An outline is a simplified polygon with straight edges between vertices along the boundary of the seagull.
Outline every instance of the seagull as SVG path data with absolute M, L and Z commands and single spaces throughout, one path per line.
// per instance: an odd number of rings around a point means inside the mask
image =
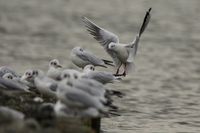
M 26 70 L 22 76 L 21 75 L 20 82 L 21 82 L 25 84 L 31 88 L 35 88 L 34 79 L 34 70 L 30 69 Z
M 136 36 L 134 41 L 128 44 L 121 44 L 119 41 L 119 40 L 118 36 L 111 32 L 107 30 L 102 28 L 87 18 L 86 17 L 82 17 L 82 21 L 83 21 L 86 27 L 88 32 L 103 46 L 106 51 L 112 58 L 116 67 L 117 67 L 117 70 L 115 75 L 120 76 L 126 76 L 128 70 L 130 70 L 134 65 L 133 61 L 135 56 L 136 56 L 138 46 L 140 38 L 142 34 L 146 28 L 150 20 L 151 16 L 150 12 L 151 10 L 151 8 L 147 11 L 145 16 L 141 27 L 138 34 Z M 123 65 L 124 66 L 124 70 L 123 74 L 119 74 L 120 67 Z
M 7 66 L 1 66 L 0 69 L 0 77 L 1 77 L 6 73 L 10 73 L 15 77 L 19 77 L 19 75 L 11 68 Z
M 4 79 L 9 80 L 12 82 L 14 83 L 12 84 L 16 84 L 15 85 L 20 87 L 21 88 L 25 91 L 27 92 L 31 92 L 29 91 L 29 87 L 25 84 L 22 82 L 21 82 L 19 77 L 16 77 L 10 73 L 5 73 L 3 76 Z
M 112 73 L 104 71 L 95 71 L 95 67 L 92 65 L 87 65 L 86 67 L 85 65 L 82 76 L 84 78 L 88 78 L 93 79 L 103 84 L 112 83 L 115 81 L 118 81 L 123 80 L 119 77 L 117 77 L 112 74 Z
M 58 59 L 54 59 L 50 61 L 49 64 L 49 68 L 47 72 L 47 76 L 55 80 L 60 80 L 60 76 L 62 71 L 62 67 Z
M 106 60 L 98 58 L 98 57 L 89 51 L 86 50 L 81 47 L 77 47 L 79 46 L 75 47 L 71 50 L 71 52 L 70 57 L 73 63 L 77 66 L 81 68 L 83 68 L 87 65 L 89 64 L 93 64 L 95 66 L 99 66 L 107 68 L 106 64 L 107 65 L 113 66 L 113 62 L 111 61 Z
M 65 79 L 66 80 L 62 80 L 61 84 L 73 87 L 77 89 L 81 89 L 80 90 L 85 92 L 91 95 L 92 96 L 94 96 L 98 98 L 101 102 L 106 104 L 108 102 L 105 96 L 106 91 L 103 85 L 102 85 L 98 82 L 94 80 L 93 82 L 91 79 L 79 79 L 75 80 Z
M 91 95 L 86 92 L 83 91 L 72 86 L 68 85 L 59 84 L 57 91 L 57 98 L 67 106 L 71 109 L 84 110 L 82 109 L 94 108 L 103 113 L 106 113 L 107 111 L 106 107 L 103 104 L 99 99 L 100 98 Z
M 46 96 L 51 96 L 56 97 L 57 84 L 58 82 L 46 76 L 43 71 L 39 70 L 34 70 L 34 76 L 33 76 L 36 89 L 42 94 Z
M 6 75 L 9 75 L 6 73 L 7 74 L 2 77 L 0 77 L 0 91 L 10 96 L 17 96 L 19 94 L 31 92 L 27 89 L 29 89 L 28 87 L 22 84 L 21 84 L 14 80 L 10 79 L 11 77 Z

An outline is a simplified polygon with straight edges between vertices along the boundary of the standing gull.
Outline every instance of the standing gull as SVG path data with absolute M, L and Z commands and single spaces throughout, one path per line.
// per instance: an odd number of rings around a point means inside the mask
M 99 66 L 107 68 L 106 64 L 107 65 L 113 66 L 113 62 L 111 61 L 106 60 L 98 58 L 97 56 L 92 53 L 80 47 L 76 47 L 72 49 L 70 56 L 71 59 L 74 64 L 81 68 L 84 68 L 86 65 L 91 64 L 95 66 Z
M 119 39 L 118 36 L 111 32 L 107 30 L 102 28 L 94 23 L 92 21 L 85 17 L 82 18 L 82 20 L 87 28 L 87 29 L 92 36 L 102 45 L 108 54 L 112 57 L 116 67 L 117 67 L 116 75 L 121 76 L 121 75 L 126 76 L 127 71 L 134 65 L 133 62 L 134 58 L 136 55 L 139 42 L 140 38 L 142 34 L 146 28 L 150 20 L 151 16 L 150 14 L 151 8 L 146 12 L 146 14 L 144 18 L 143 23 L 141 27 L 137 36 L 136 36 L 134 41 L 128 44 L 123 44 L 119 43 Z M 119 74 L 120 66 L 124 65 L 124 70 L 123 74 Z
M 60 80 L 60 76 L 62 71 L 62 67 L 59 61 L 57 60 L 59 59 L 54 59 L 50 61 L 49 64 L 49 68 L 47 72 L 47 76 L 55 80 Z
M 112 73 L 104 71 L 95 71 L 95 67 L 92 65 L 88 65 L 84 67 L 83 73 L 82 77 L 85 78 L 93 79 L 103 84 L 112 83 L 115 81 L 118 81 L 122 79 L 119 77 L 114 76 Z

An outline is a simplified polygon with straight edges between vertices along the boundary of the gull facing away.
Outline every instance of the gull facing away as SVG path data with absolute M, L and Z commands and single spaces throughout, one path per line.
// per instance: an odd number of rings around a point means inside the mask
M 71 51 L 70 57 L 73 63 L 77 66 L 81 68 L 84 68 L 86 65 L 91 64 L 95 66 L 99 66 L 107 68 L 106 64 L 107 65 L 113 66 L 113 62 L 111 61 L 106 60 L 98 58 L 97 56 L 90 52 L 80 47 L 74 47 Z
M 87 65 L 86 67 L 85 65 L 83 72 L 82 77 L 85 78 L 93 79 L 103 84 L 112 83 L 115 81 L 118 81 L 123 80 L 119 77 L 117 77 L 112 74 L 112 73 L 104 71 L 95 71 L 95 67 L 92 65 Z
M 62 71 L 62 67 L 58 59 L 54 59 L 50 61 L 49 64 L 49 68 L 47 72 L 47 76 L 55 80 L 60 80 L 60 76 Z
M 134 41 L 128 44 L 121 44 L 119 41 L 119 40 L 118 36 L 111 32 L 107 30 L 102 28 L 87 18 L 85 17 L 81 18 L 84 23 L 86 27 L 88 32 L 103 46 L 106 51 L 112 58 L 116 67 L 117 67 L 116 75 L 119 76 L 126 76 L 128 69 L 129 71 L 134 64 L 133 63 L 134 58 L 136 55 L 139 42 L 140 38 L 142 34 L 146 28 L 150 20 L 151 16 L 150 13 L 151 9 L 150 7 L 148 11 L 147 11 L 145 16 L 141 27 L 138 34 L 136 36 Z M 120 67 L 123 65 L 124 66 L 124 70 L 123 74 L 119 74 Z

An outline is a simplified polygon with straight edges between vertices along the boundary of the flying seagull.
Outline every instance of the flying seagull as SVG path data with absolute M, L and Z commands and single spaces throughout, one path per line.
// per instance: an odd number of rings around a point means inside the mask
M 86 27 L 88 32 L 103 46 L 106 51 L 112 58 L 116 67 L 117 67 L 116 76 L 126 76 L 128 70 L 134 65 L 133 61 L 135 56 L 136 56 L 138 46 L 140 38 L 142 34 L 146 28 L 150 20 L 151 16 L 150 11 L 151 13 L 151 9 L 150 7 L 148 11 L 147 11 L 145 16 L 141 27 L 133 42 L 132 42 L 128 44 L 121 44 L 119 41 L 119 40 L 118 36 L 111 32 L 97 25 L 86 17 L 82 17 L 82 21 L 83 21 Z M 124 70 L 123 74 L 119 74 L 120 67 L 123 65 L 124 66 Z

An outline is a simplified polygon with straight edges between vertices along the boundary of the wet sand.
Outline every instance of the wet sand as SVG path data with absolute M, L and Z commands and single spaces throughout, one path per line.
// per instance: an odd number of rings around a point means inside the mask
M 139 0 L 135 1 L 129 0 L 124 1 L 118 0 L 103 0 L 99 1 L 95 0 L 85 0 L 84 2 L 80 0 L 0 0 L 0 65 L 7 65 L 12 67 L 21 73 L 26 69 L 31 68 L 39 68 L 45 70 L 48 66 L 49 59 L 57 58 L 67 67 L 74 67 L 69 59 L 70 50 L 75 46 L 82 46 L 92 51 L 99 56 L 111 59 L 105 53 L 102 48 L 92 37 L 88 35 L 80 20 L 81 16 L 86 16 L 93 20 L 101 26 L 119 35 L 121 42 L 131 42 L 138 31 L 146 10 L 152 6 L 152 18 L 149 26 L 142 37 L 138 51 L 138 55 L 135 61 L 136 67 L 134 71 L 120 83 L 118 83 L 108 86 L 121 90 L 127 94 L 125 98 L 117 100 L 122 116 L 102 120 L 102 129 L 109 133 L 131 133 L 135 132 L 146 133 L 196 133 L 200 131 L 200 44 L 199 46 L 200 38 L 200 1 L 196 0 L 177 0 L 159 1 Z

